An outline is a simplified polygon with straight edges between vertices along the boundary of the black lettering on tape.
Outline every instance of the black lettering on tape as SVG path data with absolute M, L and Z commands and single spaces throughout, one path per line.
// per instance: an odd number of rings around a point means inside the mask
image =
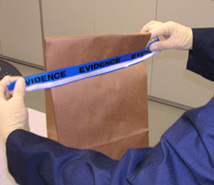
M 33 78 L 26 80 L 25 81 L 27 86 L 37 83 L 52 81 L 57 80 L 63 78 L 64 78 L 68 75 L 66 75 L 66 71 L 60 71 L 62 72 L 57 72 L 50 74 L 39 76 L 37 76 Z

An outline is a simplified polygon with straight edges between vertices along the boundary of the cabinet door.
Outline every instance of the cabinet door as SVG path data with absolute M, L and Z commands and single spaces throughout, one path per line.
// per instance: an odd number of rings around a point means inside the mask
M 184 51 L 174 51 L 162 51 L 161 53 L 154 57 L 152 79 L 151 91 L 151 95 L 160 98 L 174 102 L 186 105 L 193 107 L 199 106 L 206 103 L 213 95 L 214 91 L 213 87 L 213 83 L 203 78 L 198 75 L 186 70 L 186 65 L 187 61 L 188 53 Z M 178 1 L 164 0 L 158 2 L 157 20 L 165 22 L 170 20 L 192 27 L 214 27 L 213 17 L 214 7 L 214 1 L 208 0 L 180 0 Z
M 143 25 L 144 25 L 148 22 L 155 19 L 156 5 L 156 1 L 158 0 L 136 0 L 132 1 L 116 0 L 95 0 L 95 34 L 104 34 L 131 33 L 140 32 L 141 29 Z M 146 63 L 146 66 L 148 74 L 148 91 L 150 91 L 151 68 L 152 64 L 152 59 L 148 59 L 145 63 Z
M 0 37 L 1 43 L 2 55 L 20 60 L 34 64 L 42 66 L 43 64 L 43 50 L 42 43 L 41 24 L 40 19 L 39 0 L 18 0 L 20 1 L 12 0 L 1 0 L 0 13 L 1 20 L 1 24 L 0 28 L 1 38 Z
M 44 33 L 45 37 L 56 36 L 61 36 L 82 35 L 90 35 L 94 34 L 94 0 L 50 0 L 52 1 L 46 0 L 42 0 L 42 9 L 44 28 Z

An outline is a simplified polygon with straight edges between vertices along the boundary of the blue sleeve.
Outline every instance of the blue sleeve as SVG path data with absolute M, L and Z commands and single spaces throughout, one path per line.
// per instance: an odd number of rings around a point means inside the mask
M 24 185 L 48 185 L 61 185 L 68 184 L 83 185 L 88 183 L 95 184 L 108 184 L 111 178 L 111 176 L 117 164 L 117 161 L 112 160 L 105 156 L 101 154 L 88 150 L 79 150 L 71 148 L 66 147 L 54 141 L 44 138 L 23 130 L 15 130 L 9 137 L 7 141 L 7 151 L 8 165 L 10 173 L 14 176 L 17 183 Z
M 199 184 L 208 185 L 214 184 L 214 105 L 214 98 L 206 106 L 189 111 L 184 114 L 162 137 L 159 144 L 152 149 L 132 149 L 127 152 L 120 161 L 115 161 L 97 152 L 88 150 L 79 150 L 65 147 L 49 139 L 40 137 L 25 131 L 17 130 L 10 134 L 7 141 L 7 153 L 9 172 L 13 175 L 17 182 L 23 185 L 41 185 L 45 184 L 54 185 L 60 185 L 64 184 L 75 185 L 136 185 L 140 184 L 151 185 L 175 185 L 195 185 Z
M 214 28 L 196 28 L 191 30 L 193 30 L 193 49 L 189 51 L 189 56 L 187 65 L 187 69 L 188 69 L 204 77 L 209 80 L 214 81 Z

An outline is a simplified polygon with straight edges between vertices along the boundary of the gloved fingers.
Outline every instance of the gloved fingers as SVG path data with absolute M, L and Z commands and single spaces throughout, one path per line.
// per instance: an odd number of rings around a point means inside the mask
M 162 40 L 164 41 L 159 41 L 154 43 L 150 46 L 150 50 L 153 51 L 160 51 L 170 49 L 173 47 L 173 44 L 167 40 Z
M 11 98 L 11 95 L 8 89 L 7 88 L 7 84 L 8 86 L 11 82 L 15 81 L 21 77 L 19 76 L 5 76 L 0 82 L 0 83 L 4 88 L 5 89 L 3 94 L 0 95 L 4 95 L 4 99 L 7 100 Z M 3 99 L 3 96 L 2 97 Z
M 175 23 L 171 21 L 164 23 L 156 21 L 152 21 L 146 25 L 142 28 L 141 32 L 150 32 L 151 34 L 151 39 L 154 39 L 158 37 L 162 36 L 166 39 L 168 38 L 172 35 L 176 28 L 176 23 Z
M 4 85 L 0 83 L 0 102 L 7 100 L 6 99 L 6 93 L 7 89 Z
M 8 76 L 5 76 L 0 82 L 0 99 L 1 101 L 9 99 L 10 95 L 8 90 L 6 86 L 10 83 L 10 78 L 12 77 Z
M 11 82 L 15 81 L 19 78 L 21 77 L 19 76 L 6 76 L 1 80 L 0 84 L 1 83 L 6 86 L 10 84 Z
M 19 97 L 24 98 L 25 94 L 25 91 L 26 87 L 24 78 L 20 77 L 16 82 L 15 87 L 13 93 L 13 97 L 16 98 L 14 97 Z
M 161 26 L 164 24 L 161 22 L 156 21 L 152 21 L 150 22 L 144 26 L 141 30 L 142 33 L 146 32 L 150 32 L 151 34 L 151 38 L 150 38 L 151 40 L 158 37 L 158 36 L 162 34 L 163 30 L 161 30 Z
M 142 27 L 141 32 L 150 32 L 150 30 L 154 28 L 155 27 L 156 27 L 162 24 L 162 22 L 156 21 L 152 21 L 143 26 L 143 29 Z
M 153 27 L 150 32 L 152 33 L 151 39 L 156 38 L 162 36 L 166 39 L 167 39 L 173 34 L 173 30 L 172 25 L 167 22 L 168 23 L 161 23 L 163 24 L 156 26 L 158 27 Z

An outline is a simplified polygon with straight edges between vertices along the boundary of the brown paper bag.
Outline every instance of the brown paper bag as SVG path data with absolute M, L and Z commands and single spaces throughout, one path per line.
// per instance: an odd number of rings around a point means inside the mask
M 148 123 L 147 90 L 147 74 L 145 69 L 144 62 L 131 67 L 95 77 L 83 80 L 49 90 L 46 90 L 46 105 L 48 137 L 58 141 L 67 146 L 82 149 L 93 149 L 103 153 L 115 159 L 119 159 L 129 148 L 144 147 L 148 147 Z M 47 71 L 58 69 L 104 59 L 145 49 L 147 43 L 150 38 L 150 34 L 122 34 L 120 35 L 81 36 L 76 37 L 47 38 L 45 41 L 45 66 Z

